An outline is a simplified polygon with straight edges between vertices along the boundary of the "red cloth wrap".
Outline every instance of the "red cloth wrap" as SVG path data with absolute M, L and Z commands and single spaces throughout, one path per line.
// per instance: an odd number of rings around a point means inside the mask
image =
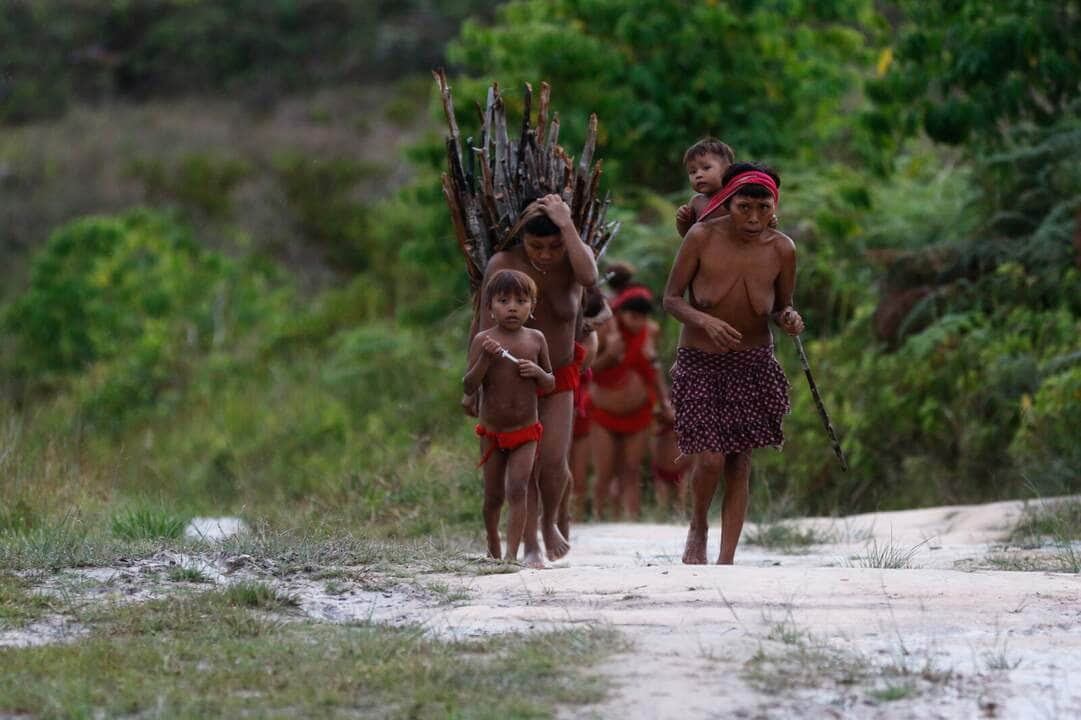
M 653 398 L 651 393 L 650 399 L 638 409 L 627 414 L 621 415 L 610 413 L 592 404 L 590 410 L 592 420 L 608 431 L 619 434 L 634 434 L 646 430 L 653 421 Z
M 669 470 L 662 467 L 654 461 L 652 464 L 652 471 L 655 480 L 667 482 L 678 487 L 682 479 L 684 472 L 681 470 Z
M 775 203 L 779 204 L 779 190 L 774 180 L 766 173 L 759 171 L 750 171 L 740 174 L 735 177 L 711 198 L 709 202 L 696 221 L 705 220 L 709 215 L 724 204 L 727 200 L 733 196 L 740 187 L 751 184 L 757 184 L 765 187 L 772 193 Z
M 474 427 L 477 437 L 490 437 L 492 441 L 489 448 L 476 467 L 480 467 L 485 464 L 496 449 L 511 450 L 530 442 L 540 442 L 543 434 L 543 426 L 539 421 L 533 424 L 516 430 L 505 432 L 492 431 L 479 424 Z
M 586 369 L 581 375 L 579 388 L 575 395 L 575 411 L 573 429 L 573 438 L 587 437 L 590 431 L 591 420 L 590 411 L 588 385 L 593 376 L 592 369 Z
M 643 286 L 635 286 L 626 289 L 621 293 L 612 301 L 611 305 L 612 311 L 617 311 L 629 300 L 635 298 L 641 298 L 651 302 L 653 301 L 653 296 L 649 289 Z
M 643 349 L 649 334 L 648 328 L 643 328 L 639 333 L 632 335 L 620 327 L 620 331 L 625 344 L 623 359 L 615 366 L 595 371 L 593 381 L 599 386 L 605 388 L 620 388 L 626 384 L 630 373 L 637 373 L 646 384 L 649 395 L 648 400 L 639 408 L 627 414 L 619 415 L 606 411 L 591 404 L 590 411 L 593 420 L 611 432 L 623 434 L 632 434 L 647 429 L 652 422 L 656 393 L 655 389 L 656 369 L 643 353 Z
M 586 347 L 575 341 L 573 359 L 571 363 L 553 371 L 555 378 L 555 385 L 549 392 L 538 388 L 537 397 L 544 398 L 563 392 L 577 392 L 580 384 L 581 367 L 587 353 Z
M 617 388 L 624 385 L 628 374 L 633 371 L 639 374 L 648 387 L 652 390 L 656 382 L 656 369 L 643 353 L 643 349 L 648 337 L 649 328 L 643 328 L 637 335 L 631 335 L 620 326 L 620 332 L 626 345 L 622 360 L 615 366 L 595 371 L 593 381 L 598 385 L 605 388 Z

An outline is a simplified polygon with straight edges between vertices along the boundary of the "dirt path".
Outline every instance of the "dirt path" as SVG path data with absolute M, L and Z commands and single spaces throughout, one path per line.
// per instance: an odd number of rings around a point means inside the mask
M 629 637 L 633 645 L 599 670 L 615 678 L 616 689 L 605 704 L 591 708 L 586 715 L 599 718 L 970 718 L 974 717 L 1049 718 L 1081 717 L 1081 576 L 1061 573 L 969 570 L 980 564 L 1020 514 L 1020 502 L 875 514 L 839 520 L 809 519 L 799 524 L 833 534 L 834 542 L 798 556 L 744 546 L 734 567 L 680 565 L 683 526 L 613 524 L 578 527 L 571 556 L 551 569 L 465 578 L 448 574 L 437 579 L 466 592 L 468 599 L 438 611 L 397 607 L 392 612 L 428 623 L 440 633 L 464 636 L 583 623 L 609 623 Z M 871 549 L 913 552 L 907 570 L 854 567 Z M 564 716 L 582 717 L 581 707 Z
M 382 575 L 368 567 L 346 568 L 330 582 L 318 573 L 282 573 L 245 555 L 164 553 L 120 567 L 72 570 L 52 582 L 85 599 L 138 602 L 171 594 L 170 583 L 154 582 L 174 566 L 197 567 L 213 587 L 243 579 L 267 581 L 297 600 L 303 615 L 330 622 L 369 621 L 425 625 L 438 635 L 462 638 L 599 623 L 615 627 L 629 645 L 596 671 L 611 677 L 614 687 L 604 704 L 561 712 L 564 718 L 912 718 L 1081 718 L 1081 574 L 994 571 L 990 557 L 1050 558 L 1055 549 L 1004 550 L 1002 540 L 1022 512 L 1021 502 L 872 514 L 839 519 L 804 519 L 788 526 L 829 540 L 798 554 L 744 544 L 733 567 L 681 565 L 684 526 L 635 524 L 578 525 L 574 530 L 572 555 L 549 570 L 517 570 L 481 561 L 453 561 L 447 572 Z M 0 646 L 78 641 L 84 630 L 57 615 L 0 635 Z M 865 566 L 890 555 L 899 556 L 900 570 Z M 748 526 L 745 539 L 763 529 Z M 718 551 L 715 531 L 709 552 Z

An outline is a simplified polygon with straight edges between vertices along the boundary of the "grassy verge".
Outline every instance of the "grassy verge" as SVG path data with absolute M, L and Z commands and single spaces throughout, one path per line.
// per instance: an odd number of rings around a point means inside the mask
M 53 602 L 49 597 L 31 592 L 30 585 L 26 580 L 13 575 L 0 574 L 0 631 L 7 629 L 20 627 L 40 617 L 51 609 Z
M 23 649 L 0 649 L 0 714 L 39 713 L 52 718 L 151 714 L 170 717 L 325 717 L 347 715 L 423 718 L 540 718 L 554 715 L 554 703 L 581 704 L 599 701 L 606 690 L 598 677 L 582 672 L 622 644 L 616 632 L 602 629 L 563 631 L 525 636 L 506 636 L 471 642 L 442 642 L 426 636 L 419 630 L 368 625 L 332 626 L 290 619 L 287 599 L 253 586 L 241 592 L 232 589 L 151 602 L 138 607 L 112 607 L 87 610 L 80 621 L 93 629 L 91 635 L 81 642 Z M 268 614 L 263 608 L 274 608 L 287 614 Z

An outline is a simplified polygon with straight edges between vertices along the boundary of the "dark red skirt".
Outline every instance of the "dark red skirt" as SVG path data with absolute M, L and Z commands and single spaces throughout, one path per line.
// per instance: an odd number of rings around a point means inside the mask
M 672 400 L 676 414 L 675 427 L 680 451 L 686 455 L 709 451 L 728 454 L 768 446 L 783 445 L 782 419 L 791 410 L 788 396 L 789 384 L 769 345 L 744 351 L 725 353 L 711 353 L 689 348 L 679 348 L 672 372 Z

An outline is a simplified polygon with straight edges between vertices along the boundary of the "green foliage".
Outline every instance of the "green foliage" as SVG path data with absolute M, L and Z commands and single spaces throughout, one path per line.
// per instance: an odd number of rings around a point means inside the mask
M 201 248 L 194 242 L 189 230 L 166 215 L 136 209 L 120 216 L 89 218 L 57 230 L 34 261 L 29 288 L 6 310 L 4 323 L 15 349 L 9 369 L 29 389 L 61 387 L 65 382 L 73 383 L 84 420 L 115 425 L 129 410 L 151 406 L 167 388 L 182 384 L 194 355 L 218 349 L 255 324 L 278 301 L 264 278 Z
M 39 0 L 6 4 L 0 26 L 0 122 L 21 122 L 62 113 L 73 101 L 117 97 L 140 99 L 152 96 L 229 91 L 243 93 L 256 104 L 271 102 L 283 92 L 377 77 L 389 78 L 430 68 L 440 61 L 442 47 L 462 18 L 489 5 L 478 0 L 238 0 L 223 4 L 214 0 L 169 0 L 81 2 L 74 0 Z
M 624 0 L 620 2 L 519 0 L 500 7 L 495 25 L 467 22 L 448 56 L 485 82 L 496 79 L 508 89 L 508 102 L 520 104 L 518 89 L 522 82 L 550 81 L 553 85 L 553 107 L 561 111 L 561 142 L 576 154 L 585 131 L 587 114 L 595 111 L 601 119 L 601 142 L 607 170 L 624 180 L 673 191 L 685 181 L 681 161 L 683 150 L 702 134 L 713 133 L 732 145 L 738 157 L 817 157 L 828 148 L 848 143 L 852 129 L 837 105 L 859 104 L 860 75 L 871 68 L 872 50 L 885 27 L 870 1 L 850 0 L 808 3 L 771 0 L 749 4 L 740 2 L 673 3 L 662 0 Z M 462 128 L 476 125 L 465 98 L 484 97 L 478 84 L 465 85 L 458 93 Z
M 244 161 L 232 158 L 222 158 L 202 153 L 184 154 L 168 167 L 161 160 L 146 160 L 133 162 L 130 173 L 142 182 L 148 199 L 154 203 L 172 202 L 198 211 L 209 217 L 220 218 L 228 216 L 231 211 L 230 193 L 237 185 L 251 174 L 252 170 Z
M 1075 38 L 1081 33 L 1081 5 L 1075 0 L 1048 2 L 1041 0 L 1000 0 L 991 4 L 982 0 L 955 0 L 951 2 L 905 1 L 898 3 L 904 17 L 892 55 L 883 56 L 881 77 L 868 84 L 868 94 L 878 104 L 868 123 L 888 132 L 910 133 L 922 127 L 933 140 L 958 145 L 971 138 L 978 142 L 997 142 L 1005 128 L 1021 120 L 1050 125 L 1077 95 L 1076 77 L 1081 74 L 1081 59 Z
M 1033 484 L 1050 492 L 1074 491 L 1081 483 L 1081 447 L 1077 440 L 1078 429 L 1081 425 L 1081 366 L 1075 366 L 1064 372 L 1052 376 L 1040 385 L 1034 396 L 1024 396 L 1020 428 L 1010 447 L 1010 456 Z

